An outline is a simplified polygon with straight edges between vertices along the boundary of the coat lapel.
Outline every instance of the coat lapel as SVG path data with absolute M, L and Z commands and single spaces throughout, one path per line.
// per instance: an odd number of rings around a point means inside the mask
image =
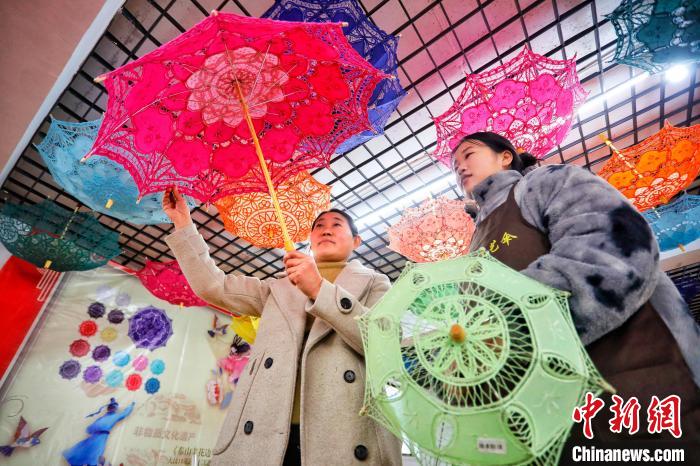
M 308 298 L 292 284 L 286 276 L 282 276 L 273 282 L 270 286 L 271 293 L 276 301 L 279 309 L 281 313 L 287 321 L 296 343 L 301 341 L 306 323 L 306 318 L 305 305 Z
M 368 286 L 374 273 L 369 269 L 361 265 L 358 260 L 353 260 L 343 269 L 334 282 L 360 301 L 363 301 Z M 327 335 L 333 329 L 324 319 L 315 318 L 305 346 L 305 351 L 309 351 L 312 347 Z

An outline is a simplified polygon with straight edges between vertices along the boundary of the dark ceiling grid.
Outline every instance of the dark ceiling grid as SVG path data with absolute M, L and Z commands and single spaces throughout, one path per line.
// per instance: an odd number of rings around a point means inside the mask
M 514 56 L 525 44 L 552 58 L 571 58 L 570 50 L 583 52 L 576 57 L 583 86 L 594 84 L 589 100 L 615 85 L 615 74 L 624 71 L 630 79 L 640 71 L 609 62 L 615 47 L 615 36 L 602 38 L 602 33 L 611 26 L 605 17 L 598 18 L 598 10 L 616 4 L 618 0 L 558 2 L 554 0 L 517 1 L 497 0 L 466 2 L 459 0 L 430 1 L 398 0 L 363 1 L 366 13 L 381 26 L 391 11 L 404 20 L 384 29 L 393 34 L 403 33 L 416 43 L 414 48 L 401 51 L 398 64 L 402 85 L 410 93 L 386 126 L 386 132 L 349 153 L 333 157 L 329 169 L 314 170 L 316 178 L 333 186 L 334 203 L 359 218 L 378 210 L 378 206 L 405 200 L 418 190 L 451 173 L 426 154 L 435 148 L 432 118 L 446 109 L 463 87 L 465 78 L 449 71 L 457 68 L 476 73 L 482 72 Z M 214 9 L 250 15 L 262 13 L 271 2 L 231 0 L 131 0 L 126 3 L 51 111 L 56 118 L 80 121 L 95 119 L 103 113 L 107 98 L 105 88 L 91 79 L 141 56 L 187 29 Z M 611 154 L 596 135 L 605 131 L 621 148 L 640 141 L 640 133 L 661 128 L 665 117 L 680 125 L 698 123 L 700 96 L 697 66 L 692 66 L 689 85 L 669 92 L 663 78 L 653 77 L 628 89 L 626 98 L 603 102 L 601 110 L 575 118 L 570 136 L 541 163 L 574 163 L 589 169 L 598 168 Z M 193 212 L 195 222 L 210 246 L 212 257 L 225 272 L 235 271 L 267 278 L 281 269 L 281 250 L 261 250 L 233 236 L 224 229 L 214 208 L 197 207 Z M 33 145 L 27 147 L 3 185 L 2 199 L 33 203 L 49 197 L 70 210 L 80 202 L 56 186 Z M 100 222 L 120 232 L 123 254 L 114 260 L 122 265 L 138 270 L 147 260 L 164 260 L 172 257 L 163 239 L 171 232 L 171 225 L 135 226 L 98 213 Z M 387 248 L 386 229 L 398 220 L 400 212 L 394 209 L 362 227 L 363 244 L 356 253 L 369 265 L 396 279 L 406 260 Z M 457 32 L 478 23 L 484 34 L 465 43 Z M 457 198 L 459 194 L 453 183 L 431 194 Z M 31 141 L 37 144 L 43 137 L 50 121 L 48 116 Z M 413 60 L 427 60 L 428 71 L 415 75 Z M 438 32 L 422 28 L 433 19 L 447 24 Z M 486 46 L 495 52 L 479 55 Z M 700 189 L 698 181 L 690 192 Z M 547 43 L 550 49 L 544 50 L 541 43 Z M 564 28 L 563 23 L 578 26 Z

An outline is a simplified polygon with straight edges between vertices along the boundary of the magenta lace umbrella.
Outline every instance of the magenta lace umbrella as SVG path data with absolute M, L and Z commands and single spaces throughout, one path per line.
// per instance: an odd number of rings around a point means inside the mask
M 148 260 L 144 267 L 136 274 L 144 286 L 156 297 L 175 305 L 188 306 L 207 306 L 207 303 L 200 298 L 193 292 L 176 260 L 165 262 L 157 262 Z
M 326 165 L 339 144 L 354 134 L 371 129 L 367 111 L 368 102 L 377 84 L 387 76 L 372 66 L 355 51 L 344 37 L 341 23 L 298 23 L 246 17 L 216 11 L 186 32 L 155 50 L 97 79 L 103 82 L 109 94 L 106 114 L 93 148 L 87 156 L 102 155 L 114 160 L 131 173 L 142 196 L 177 185 L 181 192 L 208 204 L 228 195 L 250 192 L 274 192 L 274 188 L 300 171 Z
M 448 111 L 434 119 L 437 130 L 437 149 L 432 155 L 448 166 L 451 162 L 451 152 L 463 136 L 480 131 L 492 131 L 507 137 L 519 150 L 528 151 L 540 159 L 563 140 L 569 129 L 576 109 L 585 99 L 586 93 L 580 84 L 575 67 L 575 60 L 555 60 L 536 54 L 525 47 L 519 55 L 502 65 L 480 74 L 467 74 L 465 85 L 459 97 Z

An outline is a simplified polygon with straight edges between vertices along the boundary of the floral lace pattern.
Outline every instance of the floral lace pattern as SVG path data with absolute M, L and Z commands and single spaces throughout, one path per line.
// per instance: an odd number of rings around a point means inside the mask
M 493 131 L 509 139 L 517 148 L 531 153 L 541 159 L 553 148 L 562 142 L 570 127 L 575 109 L 584 101 L 586 94 L 578 79 L 575 60 L 555 60 L 536 54 L 525 48 L 519 55 L 502 65 L 480 74 L 467 74 L 465 85 L 457 101 L 443 114 L 434 119 L 438 137 L 437 148 L 433 155 L 446 165 L 451 166 L 451 152 L 465 135 L 481 131 Z

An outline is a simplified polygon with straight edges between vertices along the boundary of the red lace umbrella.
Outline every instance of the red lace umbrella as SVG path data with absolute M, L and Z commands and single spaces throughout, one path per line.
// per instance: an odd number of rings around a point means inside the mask
M 261 192 L 230 196 L 219 200 L 215 204 L 227 230 L 232 233 L 261 248 L 276 248 L 284 246 L 284 239 L 269 195 Z M 331 188 L 315 180 L 308 172 L 303 171 L 278 186 L 277 195 L 292 242 L 307 241 L 313 222 L 319 213 L 330 208 Z
M 373 67 L 354 50 L 344 37 L 341 23 L 297 23 L 245 17 L 224 13 L 214 13 L 177 38 L 133 62 L 100 77 L 109 93 L 107 112 L 90 155 L 103 155 L 117 161 L 131 173 L 141 194 L 163 191 L 176 184 L 183 193 L 205 202 L 212 202 L 228 195 L 252 192 L 270 192 L 276 205 L 273 188 L 300 171 L 326 165 L 338 145 L 351 135 L 371 128 L 367 112 L 367 104 L 377 83 L 388 77 Z
M 576 108 L 585 100 L 586 94 L 578 79 L 575 60 L 555 60 L 534 53 L 525 47 L 519 55 L 502 65 L 480 74 L 466 74 L 465 86 L 456 102 L 443 114 L 434 119 L 437 130 L 437 148 L 433 155 L 447 165 L 451 165 L 451 151 L 464 136 L 478 131 L 493 131 L 509 139 L 517 148 L 531 153 L 539 158 L 543 157 L 555 146 L 561 143 L 568 131 Z
M 406 209 L 399 222 L 391 227 L 388 231 L 390 241 L 389 248 L 415 262 L 433 262 L 452 258 L 467 254 L 475 228 L 472 218 L 465 212 L 463 202 L 446 198 L 425 200 L 419 207 Z
M 638 144 L 618 151 L 604 134 L 600 136 L 613 151 L 613 155 L 600 170 L 598 174 L 630 199 L 639 211 L 644 211 L 659 205 L 668 203 L 672 197 L 692 184 L 700 172 L 700 125 L 688 127 L 675 127 L 667 122 L 661 130 Z
M 165 262 L 158 262 L 147 260 L 145 267 L 136 273 L 137 276 L 145 287 L 156 297 L 175 305 L 186 306 L 209 306 L 206 302 L 200 298 L 193 292 L 176 260 Z

